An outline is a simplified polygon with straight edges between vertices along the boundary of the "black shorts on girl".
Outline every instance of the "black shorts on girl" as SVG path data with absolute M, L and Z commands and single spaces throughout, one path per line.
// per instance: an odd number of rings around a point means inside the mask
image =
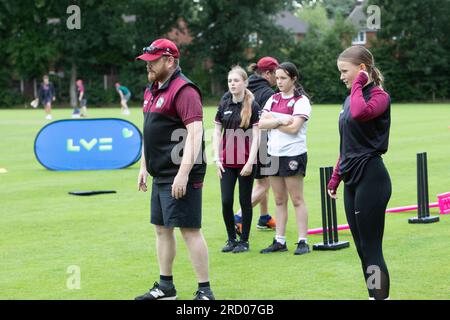
M 271 162 L 272 172 L 269 176 L 275 176 L 284 177 L 295 176 L 301 174 L 306 177 L 307 158 L 307 154 L 306 152 L 302 154 L 297 156 L 281 156 L 283 157 L 270 156 Z M 274 168 L 277 164 L 278 161 L 278 169 Z

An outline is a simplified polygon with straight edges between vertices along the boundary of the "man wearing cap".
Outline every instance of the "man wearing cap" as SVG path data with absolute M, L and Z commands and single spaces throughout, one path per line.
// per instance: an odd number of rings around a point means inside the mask
M 145 91 L 143 107 L 144 116 L 143 149 L 138 184 L 138 190 L 147 191 L 147 174 L 153 176 L 151 200 L 151 223 L 155 225 L 157 254 L 160 270 L 160 280 L 145 294 L 135 298 L 139 300 L 175 300 L 177 295 L 173 280 L 173 264 L 176 253 L 176 241 L 173 228 L 179 228 L 187 246 L 194 269 L 198 279 L 198 288 L 194 300 L 213 300 L 214 296 L 209 285 L 208 252 L 206 242 L 201 231 L 202 186 L 206 170 L 206 163 L 203 157 L 204 149 L 202 104 L 200 91 L 191 81 L 182 74 L 179 65 L 179 50 L 172 41 L 160 38 L 144 49 L 144 53 L 136 58 L 147 62 L 148 85 Z
M 274 230 L 276 227 L 275 219 L 268 213 L 268 191 L 270 187 L 270 183 L 268 178 L 263 169 L 268 164 L 267 141 L 267 130 L 261 130 L 261 135 L 255 179 L 255 183 L 252 192 L 252 206 L 260 205 L 260 216 L 256 227 L 261 230 L 270 229 Z M 249 83 L 248 88 L 255 96 L 255 101 L 260 105 L 261 111 L 268 99 L 276 92 L 272 89 L 276 84 L 275 70 L 280 65 L 275 58 L 266 56 L 262 58 L 248 67 L 248 71 L 253 73 L 248 80 Z M 236 231 L 240 234 L 242 227 L 242 214 L 240 208 L 235 216 Z

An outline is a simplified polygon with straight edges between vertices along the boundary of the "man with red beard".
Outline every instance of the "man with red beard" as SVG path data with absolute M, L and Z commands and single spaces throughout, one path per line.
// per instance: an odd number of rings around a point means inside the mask
M 201 230 L 202 189 L 206 168 L 206 163 L 204 157 L 203 119 L 201 94 L 198 88 L 182 74 L 179 65 L 179 50 L 172 41 L 165 39 L 157 39 L 136 59 L 146 61 L 149 84 L 144 94 L 143 110 L 144 114 L 143 148 L 140 172 L 138 178 L 138 190 L 147 191 L 147 178 L 149 173 L 153 178 L 151 200 L 151 223 L 155 225 L 157 254 L 160 270 L 160 280 L 145 294 L 136 298 L 138 300 L 175 300 L 177 295 L 173 281 L 173 264 L 176 253 L 176 241 L 173 229 L 179 228 L 186 244 L 198 279 L 198 288 L 194 300 L 213 300 L 214 296 L 210 287 L 208 265 L 208 249 Z

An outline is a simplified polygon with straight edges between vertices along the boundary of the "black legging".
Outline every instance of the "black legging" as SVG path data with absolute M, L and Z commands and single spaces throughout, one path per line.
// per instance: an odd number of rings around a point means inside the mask
M 369 160 L 365 168 L 361 179 L 356 186 L 345 186 L 344 191 L 344 203 L 347 218 L 355 244 L 358 253 L 361 260 L 363 271 L 370 298 L 383 299 L 389 297 L 389 292 L 390 282 L 388 270 L 383 255 L 382 246 L 385 218 L 385 211 L 391 195 L 391 180 L 380 156 Z
M 240 168 L 228 168 L 227 166 L 222 174 L 221 184 L 222 206 L 223 217 L 227 230 L 229 240 L 233 240 L 236 239 L 236 233 L 234 221 L 234 213 L 233 209 L 234 199 L 234 193 L 236 181 L 239 181 L 239 198 L 242 214 L 242 228 L 241 241 L 248 241 L 251 226 L 253 209 L 251 199 L 254 177 L 254 167 L 253 172 L 250 176 L 241 176 L 240 173 L 242 169 Z

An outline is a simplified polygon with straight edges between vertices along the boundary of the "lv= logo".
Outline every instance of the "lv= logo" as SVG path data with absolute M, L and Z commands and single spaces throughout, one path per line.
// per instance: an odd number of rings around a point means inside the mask
M 67 139 L 66 148 L 68 152 L 80 152 L 82 147 L 85 150 L 90 151 L 95 147 L 98 145 L 98 150 L 101 151 L 110 151 L 114 150 L 112 145 L 113 139 L 111 138 L 95 138 L 87 142 L 84 138 L 79 140 L 79 145 L 74 144 L 74 139 Z

